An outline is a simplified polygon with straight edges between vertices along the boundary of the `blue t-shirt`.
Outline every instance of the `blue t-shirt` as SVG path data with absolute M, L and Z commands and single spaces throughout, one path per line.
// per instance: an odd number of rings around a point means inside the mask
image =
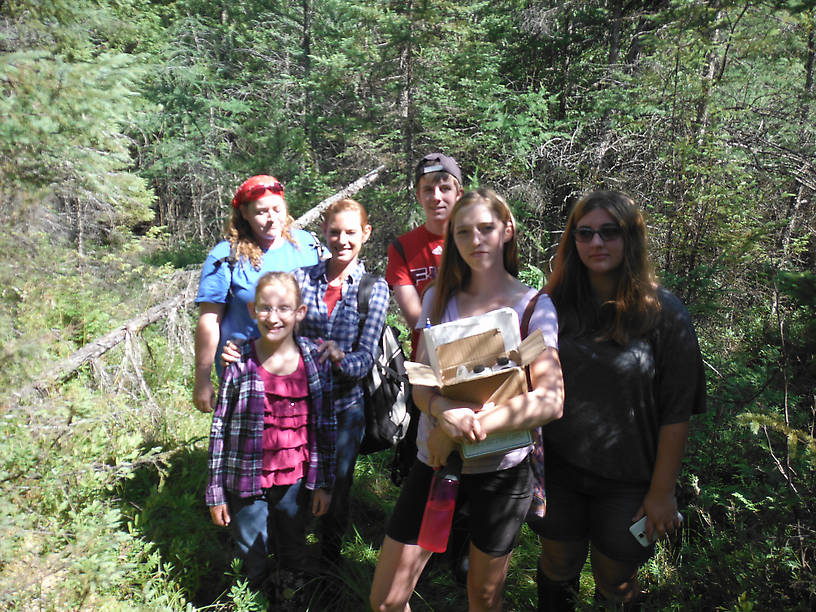
M 318 248 L 320 244 L 310 233 L 303 230 L 292 230 L 291 234 L 295 244 L 285 240 L 281 246 L 264 252 L 260 269 L 256 270 L 248 260 L 238 258 L 232 272 L 226 259 L 230 254 L 230 243 L 226 241 L 219 242 L 209 253 L 203 266 L 196 303 L 207 303 L 226 304 L 226 309 L 221 322 L 220 337 L 215 361 L 219 376 L 221 372 L 221 361 L 219 357 L 224 343 L 231 339 L 245 340 L 259 336 L 256 323 L 250 316 L 247 304 L 254 300 L 256 283 L 263 274 L 272 271 L 291 271 L 301 267 L 315 265 L 318 261 Z

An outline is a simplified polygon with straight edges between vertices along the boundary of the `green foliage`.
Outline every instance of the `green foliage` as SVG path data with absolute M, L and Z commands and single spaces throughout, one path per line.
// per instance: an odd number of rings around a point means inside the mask
M 146 262 L 154 266 L 169 265 L 175 268 L 185 268 L 194 265 L 201 265 L 206 257 L 211 245 L 205 245 L 201 243 L 193 242 L 183 242 L 173 247 L 154 249 L 146 256 Z
M 696 323 L 707 365 L 710 413 L 695 420 L 680 496 L 687 522 L 680 537 L 663 544 L 641 573 L 653 609 L 808 609 L 814 606 L 814 388 L 816 384 L 816 292 L 812 162 L 816 148 L 813 114 L 813 2 L 623 2 L 375 2 L 371 0 L 217 3 L 194 0 L 11 0 L 0 5 L 0 209 L 11 228 L 0 244 L 0 385 L 9 394 L 73 351 L 169 296 L 173 269 L 199 264 L 222 230 L 233 188 L 250 173 L 271 172 L 284 181 L 293 215 L 380 163 L 388 165 L 381 182 L 356 196 L 368 207 L 375 233 L 363 252 L 369 269 L 383 272 L 387 241 L 423 220 L 411 190 L 410 164 L 427 150 L 445 150 L 460 160 L 467 185 L 490 185 L 508 197 L 518 221 L 523 281 L 540 287 L 572 200 L 583 190 L 604 187 L 628 191 L 648 212 L 651 249 L 660 280 L 686 301 Z M 225 533 L 211 526 L 201 501 L 208 418 L 190 412 L 192 313 L 183 313 L 144 331 L 127 350 L 120 346 L 41 400 L 2 404 L 0 460 L 0 605 L 16 609 L 260 609 L 265 603 L 249 591 L 229 557 Z M 362 610 L 385 523 L 396 493 L 387 480 L 387 456 L 360 460 L 354 499 L 355 532 L 343 548 L 350 565 L 314 584 L 314 608 Z M 508 579 L 507 602 L 514 610 L 534 607 L 535 538 L 525 528 Z M 418 587 L 417 609 L 462 609 L 465 595 L 452 584 L 442 561 L 433 561 Z M 582 607 L 592 607 L 592 573 L 584 569 Z M 80 245 L 80 256 L 65 247 L 69 239 Z M 395 313 L 388 320 L 408 333 Z
M 104 5 L 85 3 L 70 6 L 60 3 L 49 6 L 25 2 L 12 2 L 5 9 L 11 18 L 0 56 L 0 113 L 4 118 L 0 128 L 0 183 L 26 191 L 38 189 L 53 196 L 52 205 L 69 219 L 78 235 L 100 229 L 110 238 L 121 228 L 127 229 L 152 220 L 154 197 L 144 179 L 131 172 L 131 142 L 124 132 L 144 106 L 138 90 L 143 73 L 143 58 L 131 53 L 122 53 L 118 48 L 130 48 L 135 35 L 133 25 L 120 20 Z

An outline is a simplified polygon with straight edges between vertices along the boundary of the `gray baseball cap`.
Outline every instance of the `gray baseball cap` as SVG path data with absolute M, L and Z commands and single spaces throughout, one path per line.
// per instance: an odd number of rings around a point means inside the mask
M 438 152 L 426 154 L 418 163 L 415 170 L 415 184 L 418 183 L 421 177 L 426 174 L 434 172 L 447 172 L 457 179 L 458 183 L 462 185 L 462 178 L 461 171 L 455 159 Z

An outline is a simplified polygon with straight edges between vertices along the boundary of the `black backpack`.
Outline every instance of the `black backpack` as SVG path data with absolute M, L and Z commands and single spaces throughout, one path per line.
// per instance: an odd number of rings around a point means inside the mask
M 416 441 L 420 412 L 418 408 L 413 401 L 410 382 L 407 387 L 407 395 L 406 400 L 409 419 L 407 433 L 395 445 L 390 467 L 390 479 L 393 484 L 399 487 L 406 478 L 416 459 L 417 453 Z M 398 238 L 392 241 L 391 245 L 407 264 L 407 258 L 402 244 Z
M 394 447 L 405 437 L 411 419 L 406 405 L 408 385 L 404 364 L 405 358 L 399 338 L 399 330 L 389 325 L 384 325 L 382 334 L 376 348 L 372 369 L 362 381 L 366 422 L 364 435 L 360 448 L 360 454 L 369 454 Z M 358 337 L 362 331 L 367 313 L 373 285 L 377 277 L 366 272 L 361 278 L 357 298 L 358 311 L 360 316 Z

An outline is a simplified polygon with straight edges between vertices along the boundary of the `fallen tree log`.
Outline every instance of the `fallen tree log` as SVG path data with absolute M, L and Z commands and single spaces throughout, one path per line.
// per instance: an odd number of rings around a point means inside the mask
M 174 296 L 150 308 L 143 314 L 130 320 L 107 334 L 86 344 L 64 360 L 43 369 L 39 376 L 38 380 L 12 393 L 12 397 L 18 401 L 36 392 L 42 393 L 56 383 L 62 381 L 86 363 L 98 358 L 125 340 L 128 334 L 136 334 L 149 325 L 162 319 L 175 310 L 189 306 L 195 298 L 191 291 L 183 291 Z M 376 181 L 385 166 L 381 165 L 317 204 L 294 222 L 295 227 L 303 228 L 318 220 L 323 212 L 334 202 L 351 196 Z M 186 271 L 188 286 L 200 274 L 199 270 Z
M 361 177 L 333 195 L 325 199 L 305 213 L 296 220 L 294 224 L 296 228 L 302 228 L 308 226 L 319 219 L 322 214 L 331 204 L 342 199 L 350 197 L 365 187 L 375 182 L 386 166 L 381 165 L 380 166 Z

